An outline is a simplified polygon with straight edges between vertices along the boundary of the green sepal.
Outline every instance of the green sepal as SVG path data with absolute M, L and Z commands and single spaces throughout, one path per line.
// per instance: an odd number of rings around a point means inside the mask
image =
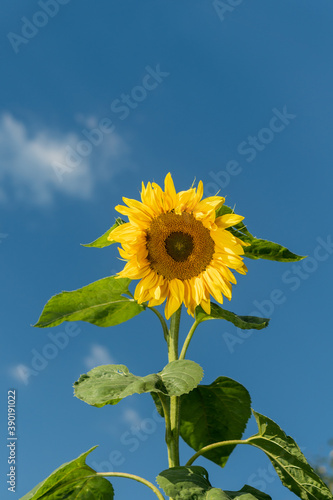
M 333 496 L 328 487 L 309 464 L 296 443 L 291 437 L 286 435 L 284 431 L 273 421 L 267 417 L 253 411 L 260 432 L 246 440 L 252 445 L 264 451 L 272 463 L 283 484 L 295 494 L 303 500 L 333 500 Z
M 125 223 L 125 221 L 120 218 L 117 218 L 114 225 L 109 229 L 101 236 L 92 242 L 87 244 L 81 244 L 81 246 L 88 247 L 103 248 L 112 244 L 116 242 L 112 240 L 108 240 L 108 237 L 113 230 L 117 227 Z
M 260 330 L 267 327 L 269 323 L 270 319 L 266 318 L 262 318 L 253 316 L 239 316 L 232 312 L 226 310 L 222 308 L 216 304 L 211 302 L 211 311 L 209 315 L 203 310 L 201 306 L 197 306 L 195 310 L 195 318 L 200 322 L 213 319 L 223 319 L 228 321 L 232 323 L 237 327 L 241 329 L 253 329 Z
M 297 255 L 290 251 L 285 247 L 281 245 L 264 239 L 260 239 L 253 236 L 242 221 L 234 226 L 227 228 L 234 236 L 251 245 L 244 247 L 244 253 L 246 257 L 253 259 L 264 259 L 282 262 L 295 262 L 301 260 L 306 257 Z M 216 211 L 216 217 L 218 217 L 227 214 L 233 214 L 234 212 L 229 206 L 224 205 Z
M 129 278 L 118 278 L 111 276 L 97 281 L 77 290 L 69 292 L 65 291 L 52 297 L 46 304 L 38 321 L 34 326 L 40 328 L 57 326 L 64 321 L 84 321 L 99 326 L 104 327 L 113 326 L 125 322 L 143 311 L 145 306 L 139 304 L 133 299 L 124 295 L 129 294 L 128 287 L 131 281 Z
M 90 500 L 93 498 L 97 500 L 112 500 L 114 497 L 114 490 L 110 482 L 101 476 L 97 476 L 95 471 L 85 463 L 86 456 L 97 447 L 95 446 L 75 459 L 70 462 L 65 463 L 55 470 L 50 476 L 33 488 L 30 492 L 23 496 L 20 500 L 35 500 L 73 498 L 77 500 Z
M 93 406 L 101 407 L 107 404 L 114 405 L 126 397 L 136 393 L 139 394 L 152 392 L 159 393 L 169 396 L 180 396 L 191 391 L 198 385 L 203 376 L 203 371 L 201 367 L 193 361 L 187 360 L 177 360 L 170 363 L 160 372 L 156 374 L 152 374 L 142 377 L 131 374 L 125 365 L 105 365 L 94 368 L 86 374 L 80 376 L 79 380 L 74 383 L 74 394 L 78 398 Z

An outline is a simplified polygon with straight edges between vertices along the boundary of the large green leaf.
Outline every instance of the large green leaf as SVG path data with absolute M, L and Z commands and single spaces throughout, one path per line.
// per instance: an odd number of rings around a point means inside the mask
M 114 497 L 114 491 L 110 482 L 104 478 L 96 475 L 95 471 L 86 464 L 85 460 L 88 454 L 96 448 L 95 446 L 72 461 L 64 464 L 58 468 L 46 479 L 40 483 L 20 500 L 33 500 L 46 499 L 55 500 L 69 498 L 79 500 L 112 500 Z
M 189 360 L 177 360 L 168 364 L 162 371 L 157 374 L 152 374 L 142 377 L 131 374 L 125 365 L 105 365 L 94 368 L 85 375 L 81 375 L 78 381 L 74 383 L 74 388 L 75 396 L 93 406 L 101 407 L 107 404 L 116 404 L 125 397 L 132 395 L 136 393 L 140 394 L 150 392 L 159 392 L 169 396 L 179 396 L 189 392 L 196 387 L 202 378 L 203 374 L 202 368 L 194 362 Z
M 195 312 L 195 316 L 197 320 L 202 321 L 213 319 L 223 319 L 228 321 L 232 323 L 237 327 L 243 329 L 255 329 L 259 330 L 264 328 L 268 326 L 270 320 L 267 318 L 261 318 L 253 316 L 239 316 L 230 311 L 225 310 L 216 304 L 211 302 L 211 311 L 209 315 L 203 310 L 201 306 L 197 306 Z
M 271 497 L 247 485 L 237 492 L 227 491 L 214 487 L 210 484 L 207 471 L 203 467 L 197 466 L 185 467 L 175 467 L 162 471 L 157 477 L 157 482 L 167 496 L 171 497 L 175 500 L 239 500 L 271 500 Z
M 227 377 L 219 377 L 210 385 L 200 385 L 188 394 L 181 396 L 180 425 L 180 434 L 184 441 L 196 451 L 210 444 L 217 442 L 241 438 L 251 413 L 251 400 L 248 391 L 239 383 Z M 226 463 L 235 446 L 223 446 L 202 455 L 223 467 Z M 153 400 L 160 415 L 164 417 L 162 405 L 157 395 L 152 393 Z
M 219 377 L 211 385 L 199 385 L 195 390 L 181 397 L 181 414 L 180 433 L 185 442 L 196 451 L 206 446 L 220 441 L 237 440 L 241 438 L 251 414 L 251 400 L 248 391 L 239 383 L 227 377 Z M 202 455 L 223 468 L 235 446 L 224 446 L 212 450 Z
M 254 411 L 253 412 L 257 422 L 259 431 L 257 435 L 253 436 L 248 439 L 248 443 L 264 451 L 271 461 L 283 484 L 303 500 L 333 500 L 333 496 L 329 489 L 308 463 L 295 442 L 291 437 L 286 435 L 282 429 L 272 420 Z
M 301 260 L 305 257 L 297 255 L 290 251 L 285 247 L 279 244 L 263 239 L 259 239 L 253 236 L 242 222 L 241 222 L 232 227 L 226 229 L 244 242 L 250 243 L 250 246 L 244 247 L 245 256 L 254 259 L 264 259 L 283 262 L 293 262 Z M 224 205 L 216 211 L 216 217 L 218 217 L 226 214 L 235 213 L 230 207 Z
M 112 241 L 108 240 L 108 237 L 113 230 L 120 225 L 124 224 L 126 222 L 121 219 L 122 218 L 117 218 L 115 224 L 109 229 L 101 236 L 92 242 L 87 244 L 81 244 L 82 246 L 87 247 L 103 248 L 112 244 L 116 242 L 112 240 Z
M 66 291 L 54 296 L 47 302 L 39 319 L 35 326 L 40 328 L 57 326 L 64 321 L 85 321 L 103 327 L 114 326 L 130 319 L 144 310 L 144 306 L 137 303 L 134 299 L 124 296 L 129 293 L 128 286 L 131 280 L 126 278 L 117 278 L 112 276 L 104 278 L 75 291 L 67 292 Z

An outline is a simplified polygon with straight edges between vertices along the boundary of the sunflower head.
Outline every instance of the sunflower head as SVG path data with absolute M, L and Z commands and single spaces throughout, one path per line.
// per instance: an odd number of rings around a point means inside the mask
M 148 306 L 156 306 L 166 301 L 165 314 L 167 319 L 184 303 L 189 313 L 193 315 L 197 305 L 201 305 L 208 315 L 210 312 L 210 295 L 221 304 L 224 296 L 231 300 L 231 283 L 237 282 L 230 268 L 244 275 L 247 270 L 242 259 L 244 243 L 225 229 L 241 221 L 244 217 L 233 214 L 224 215 L 216 218 L 216 210 L 223 205 L 225 198 L 218 196 L 203 198 L 203 185 L 200 180 L 197 189 L 192 187 L 186 191 L 176 192 L 170 172 L 165 179 L 164 191 L 155 183 L 142 184 L 141 201 L 123 198 L 125 206 L 118 205 L 115 210 L 128 217 L 129 221 L 113 230 L 108 239 L 121 243 L 119 254 L 128 262 L 118 276 L 140 280 L 136 287 L 134 296 L 138 303 L 148 302 Z

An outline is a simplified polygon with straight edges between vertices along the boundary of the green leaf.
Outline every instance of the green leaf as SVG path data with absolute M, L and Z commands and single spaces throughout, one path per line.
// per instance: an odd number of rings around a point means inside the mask
M 180 432 L 181 436 L 187 444 L 197 451 L 206 446 L 220 441 L 237 440 L 241 438 L 251 414 L 251 400 L 248 391 L 239 383 L 227 377 L 219 377 L 211 385 L 200 385 L 190 393 L 181 397 Z M 223 468 L 235 446 L 221 446 L 202 455 Z
M 85 460 L 88 454 L 96 448 L 96 446 L 72 461 L 64 464 L 58 468 L 46 479 L 40 483 L 20 500 L 31 500 L 48 499 L 53 500 L 67 498 L 74 498 L 77 500 L 91 500 L 92 498 L 98 500 L 112 500 L 114 497 L 114 491 L 110 482 L 101 476 L 97 476 L 95 471 L 86 464 Z
M 308 463 L 293 439 L 285 434 L 283 430 L 272 420 L 254 411 L 253 412 L 257 422 L 259 431 L 257 435 L 253 436 L 248 439 L 249 444 L 255 446 L 265 452 L 269 458 L 278 474 L 283 484 L 303 500 L 332 500 L 333 496 L 329 489 Z
M 250 243 L 250 246 L 244 247 L 244 252 L 246 257 L 254 259 L 264 259 L 283 262 L 293 262 L 301 260 L 305 257 L 304 256 L 300 256 L 293 253 L 283 246 L 279 244 L 263 239 L 259 239 L 253 236 L 242 222 L 240 222 L 234 226 L 226 229 L 229 231 L 235 236 L 247 243 Z M 216 217 L 218 217 L 226 214 L 235 213 L 230 207 L 224 205 L 216 211 Z
M 157 394 L 157 393 L 152 392 L 151 395 L 154 402 L 157 410 L 160 415 L 160 416 L 164 418 L 164 412 L 162 404 L 158 395 Z M 170 400 L 168 399 L 165 400 L 165 404 L 167 407 L 169 412 L 170 404 Z
M 157 476 L 156 480 L 158 484 L 163 490 L 166 495 L 175 499 L 190 500 L 194 498 L 201 499 L 205 498 L 205 492 L 211 488 L 211 485 L 208 479 L 208 473 L 203 467 L 197 466 L 193 466 L 189 467 L 173 467 L 163 471 Z M 197 498 L 193 496 L 197 494 Z
M 168 364 L 162 371 L 157 374 L 152 374 L 142 377 L 131 374 L 126 366 L 122 365 L 105 365 L 94 368 L 85 375 L 81 375 L 78 381 L 74 383 L 74 390 L 75 396 L 93 406 L 101 407 L 107 404 L 115 405 L 124 398 L 136 393 L 139 394 L 150 392 L 160 392 L 169 396 L 179 396 L 189 392 L 196 387 L 202 378 L 203 372 L 202 368 L 194 362 L 189 360 L 177 360 Z
M 247 422 L 251 414 L 251 401 L 249 393 L 241 384 L 227 377 L 219 377 L 210 385 L 200 385 L 188 394 L 181 397 L 180 423 L 180 434 L 184 441 L 196 451 L 210 444 L 217 442 L 241 438 Z M 223 446 L 202 455 L 223 467 L 235 446 Z M 157 394 L 151 393 L 153 400 L 160 415 L 164 417 L 163 408 Z
M 112 276 L 104 278 L 75 291 L 67 292 L 66 291 L 54 296 L 47 302 L 39 319 L 35 326 L 40 328 L 57 326 L 64 321 L 85 321 L 101 327 L 113 326 L 126 321 L 137 315 L 145 309 L 144 305 L 139 305 L 134 299 L 124 296 L 124 294 L 129 294 L 128 287 L 131 280 L 126 278 L 117 278 Z
M 198 386 L 203 377 L 203 370 L 200 365 L 190 360 L 177 360 L 171 362 L 164 368 L 160 374 L 166 388 L 168 396 L 180 396 L 188 393 Z
M 279 244 L 262 239 L 252 238 L 249 242 L 252 244 L 244 249 L 245 256 L 254 259 L 264 259 L 282 262 L 294 262 L 299 261 L 305 258 L 304 256 L 300 256 L 295 254 L 290 251 L 285 247 Z
M 157 477 L 157 482 L 167 496 L 171 497 L 175 500 L 230 500 L 228 496 L 222 490 L 212 487 L 208 479 L 208 473 L 203 467 L 197 466 L 193 466 L 189 467 L 175 467 L 162 471 Z
M 175 467 L 162 471 L 157 477 L 157 482 L 167 496 L 171 497 L 175 500 L 265 500 L 272 500 L 271 497 L 250 486 L 246 485 L 238 492 L 228 491 L 224 491 L 218 488 L 213 488 L 209 481 L 208 473 L 203 467 L 197 466 L 185 467 Z
M 101 236 L 92 242 L 87 244 L 81 244 L 82 246 L 87 247 L 103 248 L 112 244 L 116 242 L 108 240 L 108 237 L 113 230 L 120 225 L 124 224 L 126 222 L 121 219 L 122 218 L 117 218 L 114 225 L 109 229 Z
M 217 488 L 212 488 L 206 492 L 205 500 L 231 500 L 230 498 L 225 491 L 222 490 Z
M 241 490 L 237 492 L 231 491 L 226 491 L 226 492 L 230 498 L 230 499 L 235 500 L 241 499 L 242 500 L 272 500 L 270 496 L 248 485 L 245 485 Z
M 262 318 L 251 316 L 238 316 L 232 312 L 224 309 L 214 303 L 211 303 L 211 311 L 209 315 L 203 310 L 201 306 L 197 306 L 195 312 L 195 316 L 197 320 L 202 321 L 213 319 L 223 319 L 228 321 L 232 323 L 237 327 L 243 329 L 255 329 L 259 330 L 264 328 L 268 326 L 270 320 L 267 318 Z

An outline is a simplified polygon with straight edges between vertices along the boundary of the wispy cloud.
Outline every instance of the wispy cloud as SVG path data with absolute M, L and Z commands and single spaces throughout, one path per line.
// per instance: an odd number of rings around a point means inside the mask
M 115 362 L 106 347 L 97 344 L 93 344 L 91 348 L 89 354 L 84 359 L 84 363 L 88 370 L 100 365 L 110 364 L 114 364 Z
M 44 205 L 52 203 L 57 193 L 87 199 L 92 197 L 97 184 L 110 179 L 116 172 L 130 164 L 127 160 L 129 150 L 123 139 L 114 131 L 103 136 L 102 140 L 97 145 L 92 144 L 88 155 L 77 156 L 76 165 L 72 164 L 61 172 L 61 179 L 53 165 L 66 165 L 66 159 L 70 151 L 77 151 L 79 144 L 90 143 L 81 133 L 72 132 L 60 133 L 50 128 L 36 131 L 32 134 L 27 126 L 7 112 L 0 116 L 0 204 L 15 202 L 21 202 L 36 205 Z M 85 121 L 91 125 L 95 123 L 93 116 Z
M 12 365 L 8 368 L 8 375 L 16 380 L 16 381 L 23 382 L 24 382 L 26 386 L 29 382 L 29 378 L 31 371 L 31 370 L 27 365 L 20 363 L 22 364 L 18 364 Z
M 141 424 L 142 420 L 142 419 L 138 412 L 132 409 L 133 408 L 127 408 L 123 413 L 123 420 L 132 425 L 138 426 Z

